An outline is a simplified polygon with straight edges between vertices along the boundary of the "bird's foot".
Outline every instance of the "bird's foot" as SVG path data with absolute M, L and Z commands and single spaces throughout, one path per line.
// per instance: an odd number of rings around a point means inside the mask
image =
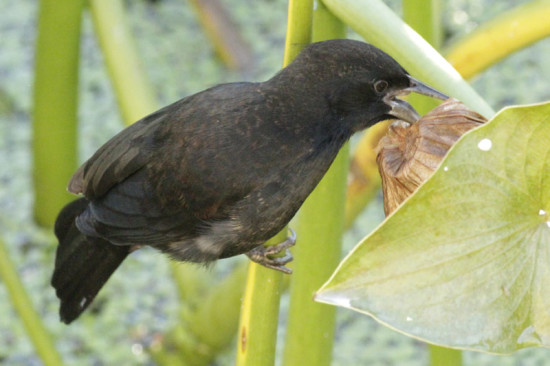
M 253 249 L 246 254 L 249 258 L 251 260 L 268 268 L 278 270 L 287 274 L 291 274 L 292 270 L 284 265 L 293 260 L 293 258 L 289 250 L 291 246 L 295 245 L 296 241 L 296 235 L 294 231 L 289 228 L 290 234 L 285 241 L 275 245 L 269 246 L 263 246 L 263 245 Z M 284 256 L 280 257 L 270 257 L 273 255 L 283 252 L 284 250 Z

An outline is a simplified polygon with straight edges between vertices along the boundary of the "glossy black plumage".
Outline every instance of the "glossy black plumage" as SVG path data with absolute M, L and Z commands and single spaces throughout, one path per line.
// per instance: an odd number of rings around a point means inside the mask
M 395 97 L 413 90 L 438 97 L 444 97 L 413 79 L 388 55 L 368 44 L 349 40 L 332 40 L 308 46 L 293 63 L 265 83 L 235 83 L 219 85 L 183 99 L 154 113 L 122 131 L 99 149 L 75 174 L 69 184 L 69 191 L 86 197 L 68 205 L 60 214 L 55 229 L 60 243 L 52 282 L 61 301 L 61 319 L 68 323 L 75 319 L 90 303 L 106 280 L 134 247 L 150 245 L 181 261 L 205 262 L 249 252 L 282 229 L 288 222 L 323 176 L 341 147 L 354 132 L 364 129 L 382 120 L 398 117 L 414 121 L 416 114 L 410 106 Z M 95 268 L 90 272 L 89 263 Z

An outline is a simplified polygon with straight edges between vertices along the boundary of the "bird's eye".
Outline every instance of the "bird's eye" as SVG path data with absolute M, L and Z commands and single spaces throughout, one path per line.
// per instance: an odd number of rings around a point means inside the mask
M 379 80 L 374 83 L 374 88 L 377 93 L 381 93 L 385 92 L 388 86 L 388 82 L 384 80 Z

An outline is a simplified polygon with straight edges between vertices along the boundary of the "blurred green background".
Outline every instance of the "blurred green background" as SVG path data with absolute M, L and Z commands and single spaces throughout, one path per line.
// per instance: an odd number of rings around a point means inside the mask
M 26 0 L 15 2 L 0 0 L 0 231 L 35 306 L 57 341 L 57 346 L 67 364 L 84 365 L 120 365 L 153 364 L 145 349 L 176 319 L 178 300 L 165 257 L 147 248 L 132 255 L 102 291 L 90 310 L 98 316 L 83 318 L 68 327 L 58 321 L 58 301 L 49 285 L 55 248 L 53 234 L 37 229 L 32 219 L 31 150 L 31 112 L 34 52 L 38 5 L 38 1 Z M 133 0 L 125 2 L 143 67 L 163 105 L 218 83 L 241 80 L 264 80 L 280 69 L 283 55 L 287 6 L 287 0 L 221 0 L 251 51 L 252 63 L 243 71 L 229 70 L 216 56 L 189 1 L 163 0 L 155 2 Z M 79 124 L 80 133 L 80 162 L 123 127 L 114 95 L 93 30 L 89 12 L 84 12 L 81 47 Z M 427 365 L 428 357 L 425 345 L 383 327 L 371 319 L 349 311 L 339 310 L 333 365 Z M 474 88 L 497 110 L 507 105 L 533 103 L 550 99 L 550 39 L 545 39 L 490 68 L 473 81 Z M 527 1 L 451 0 L 443 2 L 444 48 L 495 15 Z M 0 284 L 0 365 L 40 365 L 23 327 L 7 298 L 6 288 Z M 464 365 L 550 365 L 550 349 L 526 349 L 511 356 L 501 357 L 464 351 Z M 380 199 L 375 199 L 346 234 L 344 252 L 349 251 L 354 244 L 373 229 L 384 217 Z M 223 261 L 213 270 L 222 272 L 243 257 Z M 220 365 L 234 363 L 233 348 L 217 361 Z M 400 1 L 387 1 L 388 5 L 400 14 Z M 284 298 L 280 321 L 284 325 L 287 304 Z

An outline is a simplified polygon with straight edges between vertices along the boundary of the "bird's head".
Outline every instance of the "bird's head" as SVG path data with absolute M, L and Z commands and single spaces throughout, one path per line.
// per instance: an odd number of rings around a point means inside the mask
M 414 92 L 443 100 L 448 99 L 446 95 L 426 85 L 409 75 L 406 70 L 391 57 L 374 46 L 358 41 L 340 39 L 314 43 L 305 48 L 289 68 L 294 69 L 293 76 L 303 79 L 297 81 L 302 85 L 306 85 L 310 92 L 317 94 L 321 93 L 331 112 L 336 114 L 339 120 L 346 124 L 354 132 L 371 126 L 380 121 L 390 119 L 399 119 L 412 123 L 418 121 L 419 115 L 411 105 L 398 97 Z

